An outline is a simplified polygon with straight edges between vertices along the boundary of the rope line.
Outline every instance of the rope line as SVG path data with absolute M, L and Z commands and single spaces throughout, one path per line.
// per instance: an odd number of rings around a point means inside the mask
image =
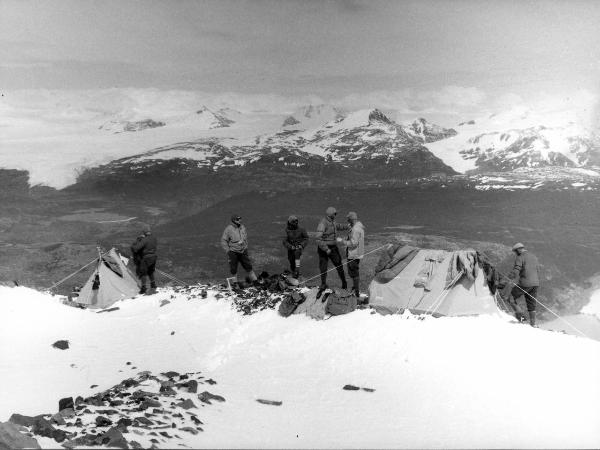
M 429 314 L 433 315 L 438 309 L 441 305 L 443 301 L 446 296 L 450 291 L 450 290 L 455 284 L 464 274 L 464 270 L 461 270 L 449 284 L 442 290 L 438 296 L 426 311 L 425 314 Z
M 54 284 L 50 287 L 45 290 L 51 290 L 63 283 L 70 278 L 89 266 L 93 263 L 99 260 L 98 259 L 97 257 L 85 265 L 81 267 L 76 271 Z
M 391 244 L 387 243 L 383 245 L 363 254 L 363 257 L 370 254 L 380 250 L 390 245 Z M 308 278 L 298 284 L 305 284 L 309 281 L 319 278 L 322 274 L 320 272 L 318 275 Z M 347 260 L 346 262 L 342 262 L 342 264 L 335 266 L 325 272 L 322 273 L 326 273 L 325 274 L 344 266 L 345 265 L 347 265 Z
M 175 277 L 160 270 L 156 269 L 156 272 L 177 283 L 184 286 L 188 284 L 180 280 Z

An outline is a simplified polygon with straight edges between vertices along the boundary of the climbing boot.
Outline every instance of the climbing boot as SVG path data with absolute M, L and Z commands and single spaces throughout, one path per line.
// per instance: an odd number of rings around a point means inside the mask
M 317 292 L 316 299 L 318 299 L 322 296 L 323 292 L 329 287 L 325 284 L 322 284 L 319 288 Z
M 529 321 L 531 326 L 537 328 L 536 321 L 536 311 L 529 311 Z
M 143 295 L 146 294 L 147 290 L 145 285 L 140 288 L 139 294 Z

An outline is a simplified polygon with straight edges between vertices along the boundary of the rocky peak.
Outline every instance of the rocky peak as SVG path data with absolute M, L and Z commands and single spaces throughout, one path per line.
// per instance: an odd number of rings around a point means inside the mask
M 378 122 L 388 124 L 392 124 L 392 121 L 383 113 L 379 110 L 377 109 L 373 109 L 375 110 L 370 111 L 368 118 L 369 122 L 369 126 L 376 122 Z

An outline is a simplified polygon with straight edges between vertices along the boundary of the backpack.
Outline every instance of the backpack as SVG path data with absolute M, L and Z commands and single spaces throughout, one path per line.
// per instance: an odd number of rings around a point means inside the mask
M 299 304 L 303 303 L 307 297 L 302 293 L 295 291 L 285 297 L 280 304 L 278 310 L 279 314 L 283 317 L 287 317 L 291 315 L 295 311 Z
M 340 315 L 349 313 L 353 311 L 357 308 L 357 297 L 350 291 L 335 288 L 328 296 L 327 301 L 326 312 L 332 315 Z

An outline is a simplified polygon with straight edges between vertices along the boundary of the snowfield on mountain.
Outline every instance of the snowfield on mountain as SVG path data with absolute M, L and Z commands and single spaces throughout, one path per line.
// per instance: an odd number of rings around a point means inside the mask
M 195 434 L 170 428 L 154 437 L 157 447 L 289 447 L 500 448 L 598 448 L 600 437 L 600 342 L 517 324 L 503 316 L 420 319 L 410 315 L 380 316 L 365 309 L 319 322 L 298 314 L 284 319 L 271 308 L 248 316 L 238 313 L 227 298 L 217 298 L 216 291 L 209 289 L 205 299 L 198 295 L 201 287 L 184 290 L 160 289 L 157 294 L 118 302 L 114 311 L 102 313 L 67 307 L 53 296 L 26 288 L 0 287 L 0 355 L 0 382 L 3 386 L 0 420 L 5 422 L 14 413 L 33 415 L 57 412 L 59 398 L 92 396 L 134 376 L 150 377 L 141 387 L 152 390 L 153 374 L 170 372 L 199 374 L 203 399 L 222 398 L 212 402 L 193 400 L 194 407 L 185 411 L 201 421 L 203 431 Z M 148 429 L 130 427 L 124 438 L 149 446 Z M 82 423 L 87 426 L 99 412 L 91 406 Z M 58 340 L 68 340 L 69 348 L 61 351 L 51 345 Z M 55 440 L 39 438 L 42 447 L 57 447 Z M 186 412 L 179 418 L 166 421 L 175 425 L 186 421 Z M 97 426 L 98 433 L 106 430 L 107 426 Z

